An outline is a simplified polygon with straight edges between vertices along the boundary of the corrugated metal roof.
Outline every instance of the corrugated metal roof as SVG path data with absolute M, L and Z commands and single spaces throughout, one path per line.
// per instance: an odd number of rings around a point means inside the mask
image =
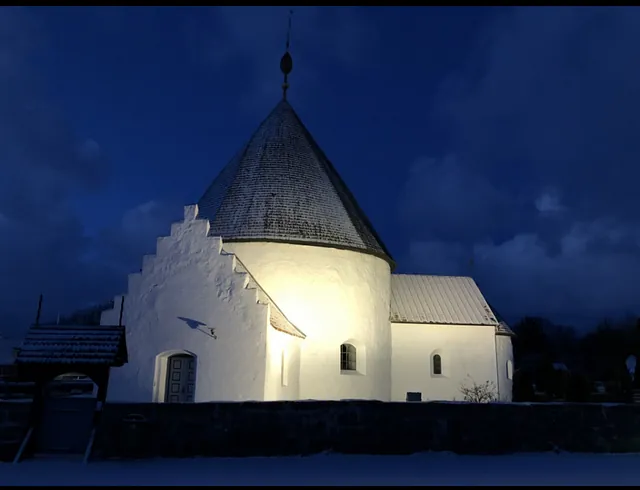
M 97 326 L 35 325 L 30 328 L 18 354 L 16 362 L 20 364 L 101 364 L 113 366 L 118 366 L 127 361 L 127 356 L 124 326 Z
M 402 323 L 447 324 L 458 325 L 490 325 L 497 326 L 498 322 L 496 318 L 473 279 L 469 277 L 398 274 L 392 274 L 391 279 L 391 311 L 390 318 L 391 322 Z
M 210 219 L 210 235 L 223 237 L 226 241 L 269 241 L 327 246 L 360 251 L 382 257 L 393 266 L 393 260 L 368 219 L 343 181 L 288 102 L 283 99 L 261 124 L 241 152 L 226 165 L 206 191 L 198 203 L 200 217 Z

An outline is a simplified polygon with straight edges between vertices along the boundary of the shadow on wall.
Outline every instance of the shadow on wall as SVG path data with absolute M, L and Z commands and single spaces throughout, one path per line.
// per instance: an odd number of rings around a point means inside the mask
M 216 339 L 218 338 L 215 332 L 215 328 L 206 326 L 207 324 L 199 321 L 185 317 L 180 317 L 176 317 L 186 324 L 190 329 L 199 331 L 211 338 Z

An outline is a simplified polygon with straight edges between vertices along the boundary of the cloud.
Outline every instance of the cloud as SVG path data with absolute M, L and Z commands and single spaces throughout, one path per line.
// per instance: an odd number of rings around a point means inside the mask
M 547 217 L 553 217 L 563 213 L 566 209 L 561 203 L 560 197 L 556 191 L 552 189 L 549 189 L 542 192 L 535 200 L 535 206 L 540 215 Z
M 0 157 L 3 163 L 0 169 L 0 208 L 9 220 L 30 218 L 49 219 L 62 212 L 65 193 L 71 188 L 96 187 L 102 180 L 102 173 L 105 169 L 97 145 L 93 141 L 91 152 L 87 151 L 89 142 L 78 143 L 62 113 L 46 96 L 44 87 L 39 83 L 41 79 L 29 61 L 38 50 L 42 34 L 35 23 L 19 8 L 6 8 L 0 15 L 0 25 L 3 35 L 0 45 Z
M 175 205 L 164 201 L 151 200 L 140 204 L 126 211 L 119 223 L 115 226 L 104 229 L 99 234 L 92 259 L 94 263 L 108 264 L 114 277 L 119 279 L 120 288 L 124 287 L 127 275 L 140 269 L 143 255 L 155 253 L 155 249 L 157 237 L 169 235 L 170 231 L 170 224 L 181 219 L 182 206 Z
M 640 195 L 635 190 L 635 183 L 640 176 L 640 140 L 636 137 L 640 124 L 636 115 L 640 109 L 640 67 L 636 61 L 640 55 L 640 11 L 632 8 L 514 8 L 491 24 L 485 32 L 485 48 L 474 62 L 482 68 L 471 73 L 462 71 L 448 76 L 437 99 L 437 116 L 448 125 L 458 149 L 486 175 L 512 179 L 523 189 L 551 186 L 561 191 L 568 206 L 583 217 L 595 218 L 606 211 L 636 222 L 640 217 L 632 207 L 640 203 Z
M 117 240 L 107 241 L 108 246 L 87 236 L 83 224 L 73 212 L 72 198 L 87 192 L 100 192 L 108 176 L 108 164 L 97 141 L 78 137 L 63 111 L 47 93 L 34 60 L 46 53 L 48 45 L 45 32 L 28 10 L 7 7 L 0 11 L 0 110 L 0 245 L 0 319 L 4 333 L 23 331 L 34 318 L 39 294 L 44 293 L 44 319 L 54 318 L 59 311 L 64 313 L 97 301 L 107 299 L 122 287 L 127 277 L 119 272 L 134 263 L 124 251 L 138 251 L 153 243 L 148 234 L 156 234 L 157 227 L 153 224 L 164 208 L 161 204 L 147 204 L 128 213 L 117 230 L 105 230 L 100 238 L 118 236 Z M 109 263 L 104 257 L 114 258 Z
M 401 217 L 406 224 L 413 227 L 412 233 L 414 238 L 436 238 L 447 241 L 469 241 L 480 240 L 502 234 L 513 227 L 518 215 L 526 212 L 526 203 L 517 204 L 517 197 L 498 187 L 482 174 L 474 172 L 455 155 L 448 155 L 442 159 L 426 158 L 419 159 L 410 166 L 408 177 L 400 198 Z
M 604 316 L 614 316 L 637 312 L 637 278 L 640 273 L 640 257 L 637 253 L 626 253 L 618 248 L 612 236 L 621 231 L 607 227 L 591 224 L 577 223 L 561 238 L 562 248 L 559 254 L 552 255 L 545 249 L 545 245 L 536 235 L 517 235 L 513 239 L 498 246 L 488 244 L 476 246 L 476 254 L 480 256 L 482 267 L 481 274 L 487 277 L 501 270 L 508 271 L 506 280 L 490 285 L 493 294 L 502 298 L 507 308 L 523 310 L 581 323 L 597 320 Z M 637 239 L 637 231 L 633 230 L 617 237 L 618 240 L 625 238 Z
M 413 266 L 424 272 L 467 273 L 470 254 L 475 257 L 474 273 L 499 309 L 514 315 L 541 314 L 591 325 L 604 315 L 638 312 L 636 279 L 640 274 L 640 214 L 640 194 L 636 190 L 640 177 L 640 118 L 640 64 L 640 13 L 634 8 L 522 8 L 503 9 L 485 28 L 469 60 L 443 79 L 432 116 L 449 134 L 451 156 L 440 159 L 422 159 L 411 169 L 399 210 L 414 240 L 406 254 Z
M 336 70 L 353 70 L 375 55 L 377 31 L 366 15 L 366 9 L 359 7 L 347 7 L 331 8 L 299 6 L 295 7 L 215 7 L 202 12 L 188 24 L 188 33 L 195 53 L 200 61 L 210 66 L 222 77 L 226 78 L 235 86 L 240 86 L 246 95 L 242 98 L 245 108 L 272 104 L 281 93 L 280 82 L 282 75 L 279 70 L 279 60 L 284 53 L 287 27 L 288 11 L 293 8 L 291 53 L 294 61 L 294 67 L 291 77 L 292 89 L 300 99 L 309 97 L 326 86 L 327 74 L 336 77 Z
M 42 41 L 42 33 L 36 23 L 20 8 L 5 8 L 0 13 L 0 28 L 3 34 L 0 44 L 0 181 L 0 214 L 4 217 L 0 237 L 0 290 L 5 298 L 0 314 L 4 319 L 17 320 L 24 312 L 35 308 L 38 293 L 43 289 L 55 291 L 58 296 L 64 295 L 64 290 L 74 290 L 78 284 L 59 285 L 61 272 L 72 271 L 77 250 L 83 246 L 82 226 L 69 212 L 67 196 L 72 189 L 93 187 L 99 182 L 94 178 L 100 166 L 99 154 L 83 155 L 62 115 L 45 95 L 31 61 Z
M 561 245 L 559 253 L 554 253 L 536 233 L 518 234 L 499 244 L 488 241 L 469 245 L 447 242 L 413 242 L 409 252 L 410 261 L 418 271 L 437 274 L 472 275 L 480 284 L 486 297 L 506 316 L 514 320 L 524 314 L 547 316 L 557 321 L 570 323 L 580 326 L 591 326 L 604 316 L 619 316 L 637 312 L 637 278 L 640 273 L 640 257 L 636 250 L 640 244 L 640 229 L 623 229 L 604 223 L 577 223 L 560 238 Z M 625 241 L 632 243 L 636 249 L 625 248 Z

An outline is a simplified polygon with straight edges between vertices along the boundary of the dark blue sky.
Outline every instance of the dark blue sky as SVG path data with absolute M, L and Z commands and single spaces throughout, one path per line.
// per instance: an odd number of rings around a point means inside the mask
M 294 10 L 290 101 L 358 199 L 396 259 L 399 272 L 474 274 L 490 302 L 511 319 L 527 313 L 545 315 L 557 320 L 590 326 L 603 316 L 632 314 L 638 311 L 640 263 L 640 137 L 640 11 L 632 8 L 300 8 Z M 75 8 L 5 8 L 0 11 L 0 255 L 1 330 L 21 330 L 33 317 L 39 291 L 43 292 L 48 317 L 109 298 L 125 289 L 126 274 L 139 269 L 143 253 L 154 253 L 155 237 L 166 233 L 184 204 L 193 203 L 281 97 L 279 65 L 286 32 L 287 8 Z

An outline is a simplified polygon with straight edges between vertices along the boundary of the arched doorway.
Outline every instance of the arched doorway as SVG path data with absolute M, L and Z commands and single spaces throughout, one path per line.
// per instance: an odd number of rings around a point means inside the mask
M 48 453 L 83 454 L 90 440 L 97 403 L 98 386 L 90 377 L 82 373 L 72 372 L 57 376 L 43 386 L 43 407 L 41 420 L 38 427 L 37 442 L 37 452 Z
M 169 403 L 189 403 L 195 400 L 197 357 L 192 353 L 185 351 L 168 351 L 157 356 L 156 367 L 156 382 L 157 392 L 154 397 L 158 402 Z

